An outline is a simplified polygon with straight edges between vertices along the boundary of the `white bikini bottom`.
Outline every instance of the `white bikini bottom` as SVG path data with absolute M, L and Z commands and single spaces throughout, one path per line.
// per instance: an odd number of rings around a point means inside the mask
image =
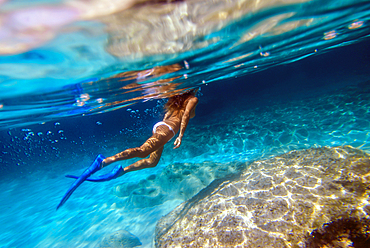
M 171 139 L 175 136 L 175 133 L 171 126 L 166 123 L 162 121 L 161 121 L 157 123 L 153 126 L 153 133 L 155 133 L 158 126 L 164 125 L 168 127 L 173 133 L 173 137 Z

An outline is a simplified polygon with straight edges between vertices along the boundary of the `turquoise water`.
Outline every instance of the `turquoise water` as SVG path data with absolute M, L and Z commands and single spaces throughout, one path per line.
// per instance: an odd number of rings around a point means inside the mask
M 157 220 L 214 180 L 233 171 L 240 162 L 251 161 L 298 149 L 325 146 L 351 145 L 369 152 L 370 146 L 369 19 L 369 1 L 240 1 L 232 3 L 216 2 L 178 2 L 159 5 L 112 2 L 112 8 L 102 11 L 96 4 L 107 4 L 103 1 L 91 1 L 86 9 L 82 2 L 46 1 L 0 1 L 2 10 L 0 32 L 0 114 L 1 136 L 0 247 L 98 247 L 103 238 L 120 229 L 127 230 L 139 238 L 143 247 L 153 247 L 154 230 Z M 160 163 L 154 168 L 128 174 L 116 180 L 97 184 L 87 182 L 81 185 L 62 208 L 55 212 L 56 206 L 73 181 L 63 175 L 70 174 L 81 174 L 99 153 L 109 156 L 128 148 L 140 145 L 150 135 L 153 124 L 162 119 L 165 97 L 184 91 L 189 87 L 201 87 L 196 117 L 190 121 L 181 149 L 173 150 L 171 143 L 166 145 Z M 121 162 L 125 167 L 135 160 Z M 187 170 L 186 176 L 179 176 L 181 170 Z

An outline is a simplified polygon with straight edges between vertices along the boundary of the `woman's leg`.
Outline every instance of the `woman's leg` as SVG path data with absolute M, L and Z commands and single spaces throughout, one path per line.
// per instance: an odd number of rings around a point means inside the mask
M 102 164 L 102 168 L 114 162 L 122 160 L 130 159 L 135 157 L 144 158 L 148 156 L 152 153 L 165 145 L 173 136 L 172 132 L 167 126 L 163 125 L 157 127 L 157 131 L 146 141 L 145 141 L 143 145 L 139 147 L 127 149 L 113 156 L 106 158 Z
M 127 172 L 139 170 L 147 168 L 155 167 L 158 163 L 161 157 L 164 147 L 162 146 L 157 150 L 152 153 L 151 153 L 149 158 L 140 160 L 124 168 L 124 171 Z

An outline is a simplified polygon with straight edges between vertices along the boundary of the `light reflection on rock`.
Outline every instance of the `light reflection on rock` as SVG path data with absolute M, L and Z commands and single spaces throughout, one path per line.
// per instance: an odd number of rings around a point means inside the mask
M 370 156 L 362 151 L 349 146 L 331 148 L 325 147 L 290 152 L 265 160 L 253 162 L 241 173 L 221 179 L 215 181 L 191 199 L 185 202 L 159 221 L 156 228 L 156 247 L 162 247 L 178 245 L 183 246 L 211 247 L 304 247 L 304 242 L 312 248 L 312 238 L 309 234 L 315 229 L 321 228 L 326 223 L 337 226 L 343 223 L 344 232 L 350 232 L 351 222 L 360 225 L 369 218 L 369 208 Z M 366 230 L 362 229 L 362 237 L 369 238 Z M 350 243 L 357 242 L 351 236 L 347 236 Z

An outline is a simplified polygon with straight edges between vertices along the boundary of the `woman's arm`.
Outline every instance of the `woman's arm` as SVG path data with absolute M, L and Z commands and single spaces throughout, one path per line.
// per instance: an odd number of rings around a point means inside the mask
M 182 117 L 180 128 L 179 136 L 176 139 L 174 143 L 174 149 L 180 147 L 183 135 L 185 131 L 187 126 L 190 119 L 190 114 L 194 111 L 196 106 L 198 103 L 198 98 L 194 97 L 188 101 L 188 102 L 186 106 L 185 111 Z

